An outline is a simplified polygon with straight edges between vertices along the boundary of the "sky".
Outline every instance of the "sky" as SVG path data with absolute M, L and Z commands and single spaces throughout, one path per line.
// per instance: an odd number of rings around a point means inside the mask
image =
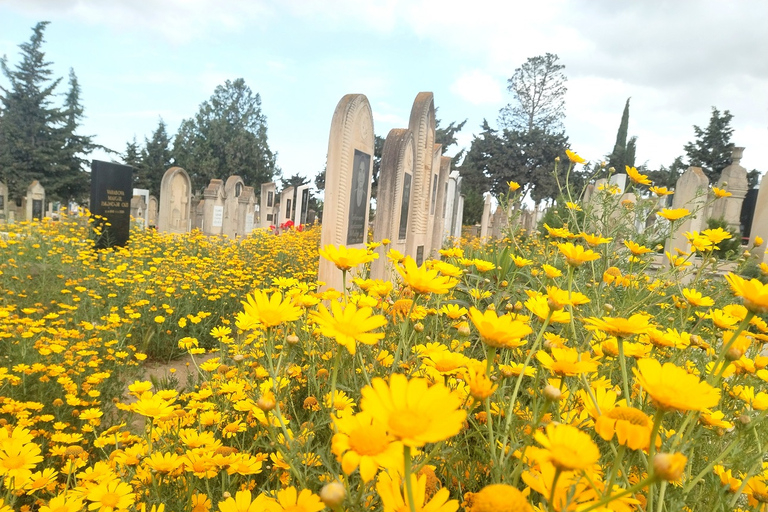
M 441 125 L 468 120 L 449 156 L 469 145 L 485 118 L 496 127 L 499 110 L 514 99 L 506 89 L 507 81 L 529 56 L 557 53 L 568 77 L 565 127 L 573 150 L 590 161 L 601 161 L 612 150 L 625 101 L 631 96 L 629 135 L 638 137 L 637 163 L 657 168 L 684 154 L 683 146 L 695 138 L 693 126 L 707 127 L 713 107 L 732 112 L 733 143 L 746 148 L 741 165 L 766 173 L 766 160 L 759 156 L 768 139 L 768 1 L 650 0 L 641 2 L 540 0 L 534 1 L 488 0 L 155 0 L 0 0 L 0 55 L 6 55 L 11 66 L 18 62 L 18 45 L 29 40 L 36 22 L 47 20 L 44 50 L 56 76 L 65 77 L 57 92 L 64 93 L 70 67 L 78 75 L 86 117 L 80 132 L 121 153 L 129 140 L 149 138 L 162 117 L 171 136 L 226 79 L 242 78 L 260 97 L 267 120 L 269 144 L 284 175 L 314 176 L 324 168 L 332 115 L 339 100 L 347 93 L 364 93 L 372 105 L 375 134 L 385 137 L 390 129 L 407 127 L 412 102 L 420 91 L 433 91 Z M 112 159 L 106 153 L 97 153 L 93 158 Z

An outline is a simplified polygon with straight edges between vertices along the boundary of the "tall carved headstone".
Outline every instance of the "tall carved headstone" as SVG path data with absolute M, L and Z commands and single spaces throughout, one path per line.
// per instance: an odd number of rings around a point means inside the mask
M 102 248 L 117 246 L 123 246 L 128 242 L 130 231 L 131 199 L 133 195 L 133 167 L 95 160 L 91 164 L 91 181 L 90 210 L 92 215 L 102 217 L 95 222 L 101 229 L 101 235 L 96 240 L 96 248 Z
M 758 236 L 764 240 L 763 244 L 756 252 L 759 263 L 766 260 L 766 256 L 764 252 L 767 248 L 766 243 L 768 240 L 768 173 L 765 173 L 761 179 L 754 208 L 754 214 L 752 220 L 750 234 L 750 246 L 754 245 L 756 237 Z
M 236 231 L 236 236 L 248 236 L 253 230 L 255 226 L 255 217 L 256 197 L 253 187 L 249 187 L 245 186 L 238 198 L 238 223 Z
M 409 123 L 409 129 L 413 134 L 416 151 L 415 156 L 412 210 L 412 221 L 409 227 L 409 234 L 407 242 L 407 253 L 413 257 L 419 266 L 431 251 L 430 210 L 432 200 L 431 193 L 437 178 L 433 178 L 432 167 L 434 157 L 435 119 L 434 99 L 432 92 L 419 92 L 412 107 Z
M 459 195 L 456 210 L 456 214 L 453 225 L 453 231 L 452 235 L 457 241 L 461 239 L 462 235 L 463 222 L 464 204 L 464 195 Z M 459 179 L 459 191 L 460 189 L 461 181 Z
M 445 219 L 445 205 L 447 190 L 448 178 L 450 171 L 450 158 L 442 156 L 442 144 L 434 144 L 435 150 L 432 163 L 433 175 L 436 180 L 436 185 L 433 190 L 434 194 L 434 212 L 432 212 L 432 204 L 430 207 L 432 213 L 431 237 L 431 254 L 433 257 L 437 256 L 437 252 L 442 248 Z
M 711 217 L 717 219 L 723 219 L 727 222 L 729 231 L 736 233 L 737 237 L 740 232 L 740 215 L 743 201 L 746 196 L 748 188 L 748 182 L 747 171 L 740 163 L 745 148 L 741 147 L 735 147 L 732 151 L 732 163 L 722 171 L 720 179 L 718 180 L 717 187 L 726 190 L 731 193 L 731 196 L 717 199 L 713 202 L 712 208 Z
M 147 215 L 148 223 L 148 227 L 153 228 L 157 228 L 158 212 L 158 201 L 156 197 L 150 194 L 147 208 L 148 212 Z
M 8 202 L 8 190 L 6 184 L 0 181 L 0 222 L 4 222 L 7 220 Z
M 692 213 L 680 221 L 675 222 L 676 228 L 667 241 L 666 250 L 674 255 L 676 249 L 688 252 L 688 242 L 684 234 L 688 232 L 704 230 L 706 226 L 704 207 L 706 203 L 709 183 L 708 179 L 700 167 L 689 167 L 680 177 L 677 182 L 672 205 L 672 209 L 683 208 L 687 209 Z
M 492 207 L 491 194 L 486 192 L 484 199 L 483 212 L 482 212 L 480 232 L 480 238 L 485 238 L 489 236 L 489 230 L 491 215 L 491 205 Z
M 25 220 L 29 221 L 36 220 L 42 220 L 44 215 L 45 195 L 45 191 L 41 184 L 35 179 L 28 187 L 24 202 Z
M 459 201 L 461 177 L 458 171 L 454 170 L 449 175 L 446 200 L 446 220 L 444 234 L 444 238 L 448 238 L 453 237 L 457 209 Z
M 374 148 L 373 118 L 370 105 L 365 95 L 359 94 L 348 94 L 341 99 L 336 108 L 332 120 L 327 157 L 325 198 L 321 236 L 321 247 L 331 244 L 357 248 L 365 248 L 369 218 L 370 193 Z M 319 264 L 319 280 L 325 282 L 327 286 L 340 290 L 342 286 L 342 275 L 332 262 L 321 258 Z
M 179 167 L 172 167 L 166 171 L 161 182 L 157 227 L 159 232 L 180 233 L 188 233 L 191 228 L 191 206 L 192 190 L 191 181 L 186 171 Z
M 226 194 L 223 180 L 219 179 L 211 179 L 203 194 L 203 208 L 202 231 L 205 235 L 218 235 L 223 233 Z
M 145 230 L 148 226 L 149 190 L 134 188 L 133 191 L 133 197 L 131 200 L 131 215 L 137 224 Z
M 293 221 L 294 211 L 294 193 L 295 187 L 291 186 L 281 191 L 280 200 L 280 211 L 278 221 L 279 225 L 284 225 L 288 220 Z
M 274 209 L 276 202 L 276 182 L 269 182 L 261 185 L 260 206 L 260 228 L 267 228 L 278 224 L 277 218 L 275 216 Z
M 374 241 L 391 240 L 390 248 L 405 254 L 411 205 L 415 155 L 413 136 L 409 129 L 391 129 L 383 146 L 377 194 L 377 208 L 374 224 Z M 371 263 L 371 277 L 375 279 L 387 279 L 391 277 L 387 272 L 388 263 L 387 258 L 380 258 Z
M 296 188 L 296 203 L 294 207 L 294 214 L 293 218 L 296 225 L 303 225 L 307 224 L 307 218 L 309 207 L 310 192 L 311 184 L 305 184 Z
M 239 198 L 243 194 L 245 186 L 243 179 L 239 176 L 230 176 L 225 183 L 224 189 L 225 195 L 223 224 L 221 233 L 231 238 L 233 238 L 243 233 L 238 233 L 238 229 L 243 223 L 239 217 L 240 213 Z

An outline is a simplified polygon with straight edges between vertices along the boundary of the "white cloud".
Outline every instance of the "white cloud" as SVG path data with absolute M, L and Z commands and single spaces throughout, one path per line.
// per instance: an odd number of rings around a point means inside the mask
M 480 70 L 474 70 L 461 74 L 451 87 L 452 92 L 471 104 L 476 105 L 499 104 L 503 99 L 503 87 L 499 81 L 492 76 Z

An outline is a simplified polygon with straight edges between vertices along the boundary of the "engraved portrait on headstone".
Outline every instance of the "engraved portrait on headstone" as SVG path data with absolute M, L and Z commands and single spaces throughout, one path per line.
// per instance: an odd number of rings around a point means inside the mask
M 365 221 L 368 204 L 367 200 L 368 186 L 370 180 L 369 175 L 371 160 L 371 155 L 366 154 L 358 150 L 355 150 L 353 162 L 353 170 L 352 185 L 349 206 L 349 212 L 347 238 L 347 244 L 357 244 L 365 242 L 366 228 Z

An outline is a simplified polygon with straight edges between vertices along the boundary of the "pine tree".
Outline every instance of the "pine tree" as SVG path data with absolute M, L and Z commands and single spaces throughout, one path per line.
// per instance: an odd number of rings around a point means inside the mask
M 161 117 L 159 121 L 157 129 L 152 134 L 151 139 L 145 139 L 145 145 L 141 157 L 141 165 L 139 169 L 143 188 L 150 190 L 150 194 L 159 197 L 161 181 L 163 176 L 167 169 L 173 165 L 171 147 L 171 141 L 166 129 L 166 125 Z
M 3 172 L 2 178 L 8 187 L 10 197 L 20 200 L 25 194 L 28 186 L 33 180 L 39 180 L 44 186 L 53 184 L 45 183 L 47 177 L 55 175 L 55 167 L 61 163 L 62 134 L 60 130 L 65 117 L 61 110 L 52 105 L 55 90 L 62 78 L 52 79 L 51 63 L 46 61 L 42 46 L 44 42 L 44 31 L 49 22 L 40 22 L 34 28 L 29 42 L 20 44 L 21 60 L 14 69 L 10 69 L 7 58 L 0 59 L 0 68 L 10 84 L 8 89 L 0 86 L 0 102 L 3 112 L 3 121 L 0 125 L 0 166 Z
M 127 142 L 125 151 L 121 156 L 123 163 L 134 168 L 134 188 L 148 189 L 149 185 L 143 161 L 143 155 L 144 149 L 140 147 L 135 136 L 134 136 L 131 142 Z
M 636 142 L 638 137 L 634 136 L 628 140 L 629 105 L 631 98 L 628 98 L 625 105 L 613 150 L 607 157 L 608 161 L 608 167 L 615 169 L 616 173 L 624 173 L 626 166 L 635 167 Z
M 712 114 L 708 127 L 704 129 L 694 125 L 696 140 L 685 145 L 684 149 L 688 158 L 690 166 L 700 167 L 712 183 L 716 183 L 723 169 L 731 163 L 732 150 L 735 145 L 730 141 L 734 130 L 730 125 L 733 116 L 727 109 L 721 114 L 717 107 L 712 107 Z

